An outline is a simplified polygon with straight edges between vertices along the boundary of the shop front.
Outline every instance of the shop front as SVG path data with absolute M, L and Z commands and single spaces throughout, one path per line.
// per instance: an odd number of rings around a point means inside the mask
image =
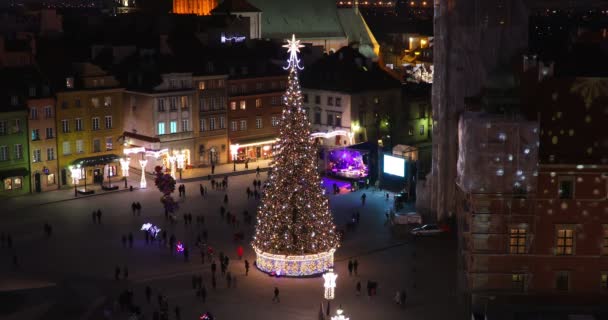
M 246 140 L 241 140 L 231 141 L 230 148 L 230 161 L 238 163 L 268 159 L 273 156 L 273 146 L 276 141 L 276 137 L 267 137 L 263 138 Z
M 26 194 L 30 192 L 30 187 L 29 180 L 30 182 L 29 171 L 25 168 L 14 168 L 0 171 L 0 178 L 2 182 L 2 187 L 1 191 L 3 196 L 10 196 L 21 195 Z
M 105 190 L 110 190 L 119 188 L 114 183 L 118 182 L 118 178 L 114 178 L 118 175 L 119 164 L 118 164 L 120 157 L 114 154 L 104 155 L 75 159 L 68 168 L 71 175 L 71 179 L 75 190 L 79 188 L 78 192 L 82 194 L 89 194 L 95 192 L 91 189 L 87 189 L 87 185 L 91 184 L 100 186 Z

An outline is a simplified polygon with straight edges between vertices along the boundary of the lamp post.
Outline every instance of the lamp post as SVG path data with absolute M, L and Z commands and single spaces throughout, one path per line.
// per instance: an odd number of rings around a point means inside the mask
M 338 276 L 337 274 L 333 272 L 333 268 L 330 268 L 329 271 L 323 274 L 324 282 L 323 286 L 324 288 L 324 297 L 327 301 L 327 315 L 329 315 L 330 311 L 330 300 L 334 299 L 335 296 L 336 280 Z
M 179 169 L 180 182 L 182 179 L 182 171 L 184 166 L 185 160 L 185 155 L 182 153 L 180 153 L 176 155 L 177 168 Z
M 125 190 L 127 187 L 127 178 L 129 175 L 129 170 L 130 160 L 132 160 L 128 157 L 124 158 L 121 158 L 120 160 L 122 175 L 124 179 L 124 184 Z
M 148 160 L 143 159 L 138 161 L 140 165 L 142 170 L 140 184 L 140 188 L 143 189 L 147 188 L 147 183 L 145 177 L 145 168 L 148 161 Z
M 341 305 L 336 311 L 336 316 L 332 316 L 331 319 L 332 320 L 349 320 L 349 318 L 348 318 L 343 315 L 343 311 L 341 307 Z
M 77 187 L 78 181 L 80 178 L 81 173 L 80 170 L 80 165 L 76 165 L 76 166 L 71 165 L 68 167 L 71 173 L 71 175 L 74 187 L 74 195 L 76 198 L 78 193 L 77 191 Z
M 239 144 L 234 144 L 236 145 L 230 145 L 230 149 L 232 157 L 233 165 L 233 171 L 236 171 L 236 162 L 238 155 Z

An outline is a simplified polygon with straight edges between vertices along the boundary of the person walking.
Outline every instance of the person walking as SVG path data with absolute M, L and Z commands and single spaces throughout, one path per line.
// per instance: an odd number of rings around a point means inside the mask
M 404 290 L 401 291 L 400 299 L 400 303 L 402 307 L 405 307 L 407 295 L 406 297 L 406 291 Z
M 248 260 L 245 260 L 245 266 L 246 276 L 248 276 L 249 268 L 249 264 Z
M 275 302 L 280 303 L 279 292 L 280 294 L 278 287 L 275 287 L 274 290 L 274 296 L 272 300 L 272 302 Z
M 129 247 L 132 248 L 133 246 L 133 236 L 131 232 L 130 232 L 128 236 Z
M 361 290 L 361 284 L 359 280 L 356 285 L 356 295 L 359 296 L 360 296 Z
M 179 307 L 180 306 L 176 306 L 174 310 L 175 314 L 175 316 L 176 320 L 180 320 L 181 318 L 181 311 Z
M 396 291 L 394 298 L 394 300 L 396 304 L 400 304 L 401 302 L 401 293 L 400 291 Z
M 353 263 L 352 260 L 349 260 L 348 263 L 348 268 L 349 276 L 352 276 L 353 267 Z
M 355 275 L 358 275 L 358 261 L 356 258 L 353 262 L 353 270 Z
M 97 211 L 97 216 L 98 224 L 101 224 L 102 214 L 102 212 L 99 208 Z
M 224 199 L 224 203 L 227 204 L 228 202 L 228 196 L 229 195 L 225 194 Z
M 256 171 L 256 177 L 259 177 L 260 173 L 260 168 L 261 167 L 257 166 Z
M 212 164 L 211 167 L 211 174 L 214 174 L 215 170 L 215 164 Z
M 128 269 L 126 265 L 124 265 L 123 268 L 123 278 L 126 280 L 128 280 L 129 273 Z
M 217 266 L 215 261 L 212 261 L 211 268 L 212 275 L 215 276 L 215 274 Z
M 206 287 L 204 286 L 202 286 L 200 290 L 200 295 L 203 303 L 205 303 L 207 294 Z
M 364 192 L 361 197 L 361 200 L 362 206 L 365 206 L 366 199 L 366 195 Z

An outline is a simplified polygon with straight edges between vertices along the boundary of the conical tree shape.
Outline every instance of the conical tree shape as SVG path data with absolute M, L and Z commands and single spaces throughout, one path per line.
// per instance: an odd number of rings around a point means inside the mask
M 310 137 L 310 125 L 302 105 L 302 97 L 297 73 L 298 61 L 292 56 L 289 66 L 290 70 L 287 89 L 283 97 L 284 108 L 280 122 L 280 132 L 278 144 L 278 150 L 275 154 L 275 162 L 265 192 L 258 210 L 258 215 L 253 245 L 258 249 L 267 253 L 290 255 L 314 254 L 337 248 L 338 238 L 327 198 L 325 197 L 321 179 L 316 168 L 317 151 Z

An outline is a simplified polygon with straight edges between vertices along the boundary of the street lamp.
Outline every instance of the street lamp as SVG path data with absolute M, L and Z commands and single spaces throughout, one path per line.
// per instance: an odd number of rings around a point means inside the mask
M 236 163 L 238 155 L 239 144 L 234 144 L 236 145 L 230 145 L 230 151 L 232 156 L 233 164 L 233 171 L 236 171 Z
M 330 268 L 329 271 L 323 274 L 324 282 L 323 286 L 324 288 L 324 297 L 327 301 L 327 315 L 329 315 L 330 309 L 330 300 L 334 299 L 335 296 L 336 280 L 338 276 L 337 274 L 333 272 L 333 268 Z
M 132 160 L 128 157 L 125 158 L 121 158 L 120 161 L 122 173 L 123 179 L 124 177 L 125 189 L 127 188 L 127 178 L 129 175 L 129 170 L 130 160 Z
M 142 159 L 138 161 L 140 165 L 142 170 L 140 184 L 140 188 L 143 189 L 147 188 L 147 183 L 145 177 L 145 168 L 147 164 L 148 160 Z
M 348 318 L 343 315 L 343 311 L 341 307 L 341 305 L 336 311 L 336 316 L 331 317 L 331 320 L 349 320 L 349 318 Z
M 77 166 L 71 165 L 67 168 L 69 168 L 71 175 L 74 187 L 74 195 L 76 198 L 78 193 L 77 191 L 77 187 L 78 181 L 81 177 L 81 169 L 80 165 L 75 165 Z

